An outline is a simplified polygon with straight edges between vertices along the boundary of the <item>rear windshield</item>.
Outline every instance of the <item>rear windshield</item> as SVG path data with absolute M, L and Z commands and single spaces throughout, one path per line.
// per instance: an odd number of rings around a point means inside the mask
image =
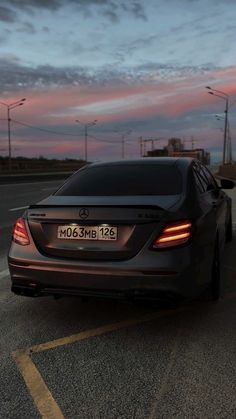
M 131 165 L 117 165 L 90 167 L 82 170 L 78 172 L 67 181 L 55 194 L 62 196 L 111 196 L 146 195 L 174 195 L 182 193 L 182 179 L 181 174 L 178 170 L 175 165 L 159 165 L 147 164 L 137 165 L 133 164 Z

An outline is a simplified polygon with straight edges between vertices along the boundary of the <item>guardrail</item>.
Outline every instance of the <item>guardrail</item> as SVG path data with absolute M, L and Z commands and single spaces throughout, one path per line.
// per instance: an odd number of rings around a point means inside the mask
M 67 171 L 65 172 L 48 172 L 42 173 L 12 174 L 0 175 L 0 184 L 17 183 L 21 183 L 34 182 L 50 180 L 62 180 L 67 178 L 73 174 L 75 172 L 71 171 Z
M 75 171 L 65 171 L 61 172 L 52 172 L 38 173 L 16 174 L 0 174 L 0 184 L 17 183 L 35 182 L 39 181 L 50 180 L 62 180 L 67 178 L 72 175 Z M 236 180 L 236 164 L 228 164 L 224 165 L 212 165 L 208 166 L 212 173 L 220 178 L 226 178 Z
M 219 166 L 218 175 L 222 177 L 229 178 L 229 179 L 236 180 L 236 164 L 226 164 Z

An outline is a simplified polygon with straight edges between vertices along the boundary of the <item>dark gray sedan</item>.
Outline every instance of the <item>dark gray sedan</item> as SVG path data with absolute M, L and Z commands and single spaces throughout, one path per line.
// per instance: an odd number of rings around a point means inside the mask
M 201 294 L 205 289 L 209 290 L 211 298 L 218 299 L 220 295 L 221 284 L 220 277 L 220 259 L 226 242 L 232 238 L 231 200 L 222 189 L 232 188 L 235 183 L 229 180 L 221 180 L 221 188 L 207 168 L 198 161 L 190 158 L 166 158 L 160 157 L 91 164 L 81 169 L 71 177 L 52 195 L 35 205 L 30 206 L 23 216 L 15 224 L 9 256 L 9 266 L 12 282 L 12 290 L 15 294 L 32 296 L 69 294 L 83 296 L 108 296 L 114 298 L 142 298 L 149 299 L 191 298 Z

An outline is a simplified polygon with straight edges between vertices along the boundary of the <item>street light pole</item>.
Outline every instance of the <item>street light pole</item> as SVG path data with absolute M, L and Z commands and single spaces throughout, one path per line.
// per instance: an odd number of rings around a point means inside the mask
M 227 96 L 226 101 L 225 115 L 224 128 L 224 138 L 223 155 L 223 160 L 224 164 L 228 162 L 228 157 L 226 160 L 226 151 L 227 141 L 228 125 L 228 109 L 229 103 L 228 98 Z
M 10 118 L 10 108 L 11 107 L 7 106 L 7 113 L 8 129 L 8 149 L 9 165 L 9 170 L 11 173 L 11 160 L 12 162 L 11 157 L 12 157 L 11 154 L 11 138 L 10 123 L 11 119 Z
M 26 98 L 23 98 L 19 100 L 10 104 L 8 104 L 4 102 L 0 102 L 1 105 L 3 105 L 7 108 L 7 112 L 8 130 L 8 155 L 9 163 L 8 168 L 9 166 L 9 172 L 11 172 L 12 165 L 12 161 L 11 142 L 11 124 L 10 126 L 11 120 L 10 115 L 10 111 L 15 108 L 23 105 Z
M 228 140 L 229 141 L 225 144 L 227 145 L 226 153 L 228 157 L 228 162 L 231 163 L 232 163 L 232 149 L 231 140 L 230 125 L 228 117 L 227 118 L 227 136 L 225 136 L 225 118 L 222 117 L 218 115 L 215 115 L 216 119 L 219 121 L 224 121 L 224 129 L 222 128 L 219 129 L 224 133 L 224 138 L 227 138 Z
M 225 100 L 226 104 L 225 111 L 224 110 L 225 115 L 224 122 L 224 127 L 223 146 L 223 164 L 226 164 L 228 161 L 228 156 L 226 156 L 227 143 L 228 135 L 228 119 L 229 99 L 229 95 L 222 91 L 216 89 L 212 89 L 210 86 L 206 86 L 206 89 L 210 90 L 208 93 L 212 95 L 216 96 L 224 100 Z
M 97 121 L 98 120 L 95 120 L 91 122 L 85 123 L 85 124 L 78 120 L 76 120 L 74 121 L 84 126 L 84 158 L 87 163 L 88 153 L 87 141 L 88 137 L 88 127 L 95 125 L 96 125 Z
M 87 163 L 87 137 L 88 133 L 87 128 L 87 124 L 85 124 L 84 128 L 85 126 L 85 160 Z
M 232 163 L 232 150 L 231 135 L 229 121 L 228 122 L 228 127 L 227 131 L 228 137 L 228 149 L 229 163 Z
M 143 157 L 143 139 L 141 135 L 139 139 L 140 141 L 140 157 Z

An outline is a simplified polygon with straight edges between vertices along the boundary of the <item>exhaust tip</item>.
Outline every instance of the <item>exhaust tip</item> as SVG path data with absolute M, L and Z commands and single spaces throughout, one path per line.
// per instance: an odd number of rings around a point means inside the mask
M 40 291 L 35 287 L 28 287 L 24 286 L 12 285 L 11 290 L 14 294 L 22 296 L 32 297 L 36 297 L 40 296 Z

